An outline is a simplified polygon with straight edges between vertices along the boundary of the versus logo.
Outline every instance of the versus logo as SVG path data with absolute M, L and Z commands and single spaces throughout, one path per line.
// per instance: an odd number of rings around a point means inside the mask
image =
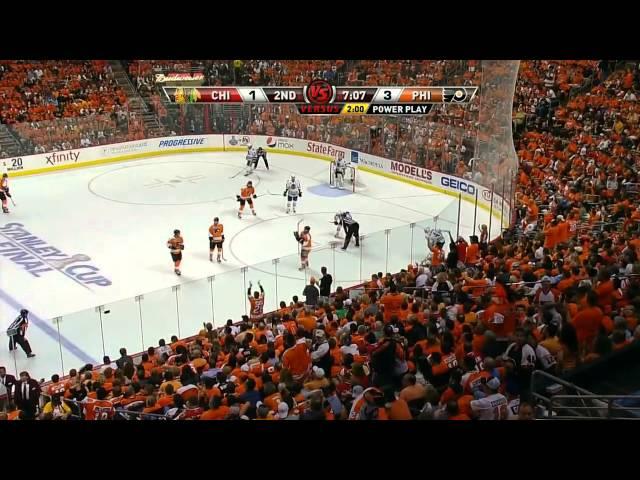
M 242 136 L 237 139 L 236 139 L 235 135 L 232 135 L 230 140 L 228 141 L 231 146 L 242 145 L 240 146 L 245 146 L 250 145 L 251 141 L 249 136 Z
M 307 148 L 306 151 L 309 152 L 316 153 L 333 157 L 337 160 L 345 158 L 345 153 L 343 150 L 339 150 L 330 145 L 319 144 L 310 140 L 307 144 Z
M 61 153 L 54 152 L 49 155 L 45 155 L 46 163 L 47 164 L 53 165 L 68 162 L 77 162 L 80 154 L 80 152 L 69 151 Z
M 447 187 L 466 193 L 474 195 L 476 191 L 476 187 L 463 181 L 459 180 L 455 178 L 446 177 L 442 176 L 441 179 L 441 185 Z
M 492 194 L 490 190 L 484 189 L 483 188 L 482 195 L 483 199 L 489 202 L 490 202 L 492 198 Z
M 53 246 L 48 246 L 47 243 L 25 229 L 23 224 L 12 222 L 0 227 L 0 257 L 6 257 L 15 264 L 24 268 L 28 273 L 38 278 L 47 273 L 56 271 L 87 289 L 91 290 L 90 284 L 102 287 L 110 286 L 113 282 L 99 274 L 100 269 L 89 263 L 92 259 L 84 254 L 76 254 L 69 256 Z
M 198 138 L 188 138 L 178 139 L 164 140 L 160 141 L 159 146 L 160 148 L 165 147 L 187 146 L 196 145 L 204 145 L 205 140 L 202 136 Z
M 433 177 L 433 172 L 427 169 L 404 163 L 395 161 L 391 161 L 391 171 L 399 174 L 406 175 L 426 181 L 430 183 Z
M 275 147 L 277 144 L 277 140 L 272 137 L 268 137 L 266 140 L 266 146 L 269 147 Z

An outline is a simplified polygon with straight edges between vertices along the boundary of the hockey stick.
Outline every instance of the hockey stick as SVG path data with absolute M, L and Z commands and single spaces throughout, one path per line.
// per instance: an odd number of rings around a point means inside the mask
M 264 196 L 279 196 L 279 194 L 275 193 L 274 193 L 267 191 L 267 193 L 262 193 L 264 194 L 257 195 L 258 198 Z
M 231 177 L 228 178 L 232 179 L 235 178 L 241 173 L 245 171 L 246 171 L 246 167 L 245 167 L 239 171 Z
M 14 200 L 13 201 L 13 197 L 9 195 L 6 195 L 10 198 L 13 205 L 13 206 L 17 206 Z

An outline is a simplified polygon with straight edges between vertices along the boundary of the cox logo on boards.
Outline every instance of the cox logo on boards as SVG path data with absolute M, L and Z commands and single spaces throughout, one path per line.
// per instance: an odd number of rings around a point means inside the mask
M 431 183 L 433 176 L 433 172 L 427 169 L 413 165 L 408 164 L 403 162 L 391 161 L 391 170 L 392 172 L 415 178 Z
M 442 176 L 441 181 L 442 186 L 448 187 L 471 195 L 474 195 L 477 189 L 472 185 L 464 181 L 454 178 Z
M 294 149 L 294 145 L 288 141 L 284 139 L 278 139 L 277 142 L 277 148 L 279 149 L 292 150 Z
M 237 139 L 235 135 L 232 135 L 230 141 L 229 139 L 229 144 L 232 146 L 240 145 L 241 146 L 246 146 L 250 144 L 251 140 L 249 136 L 239 136 Z

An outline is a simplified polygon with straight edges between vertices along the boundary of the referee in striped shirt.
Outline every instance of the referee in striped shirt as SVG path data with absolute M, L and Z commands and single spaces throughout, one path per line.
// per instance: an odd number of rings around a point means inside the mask
M 359 247 L 359 223 L 354 220 L 349 212 L 343 212 L 341 215 L 341 221 L 346 235 L 344 244 L 341 250 L 346 250 L 353 236 L 355 236 L 356 247 Z

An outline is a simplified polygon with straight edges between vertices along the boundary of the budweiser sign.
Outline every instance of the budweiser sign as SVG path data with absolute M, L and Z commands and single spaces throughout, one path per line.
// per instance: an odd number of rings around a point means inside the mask
M 204 78 L 205 78 L 203 73 L 196 72 L 194 73 L 171 73 L 163 74 L 163 73 L 155 75 L 155 83 L 181 82 L 204 82 Z

